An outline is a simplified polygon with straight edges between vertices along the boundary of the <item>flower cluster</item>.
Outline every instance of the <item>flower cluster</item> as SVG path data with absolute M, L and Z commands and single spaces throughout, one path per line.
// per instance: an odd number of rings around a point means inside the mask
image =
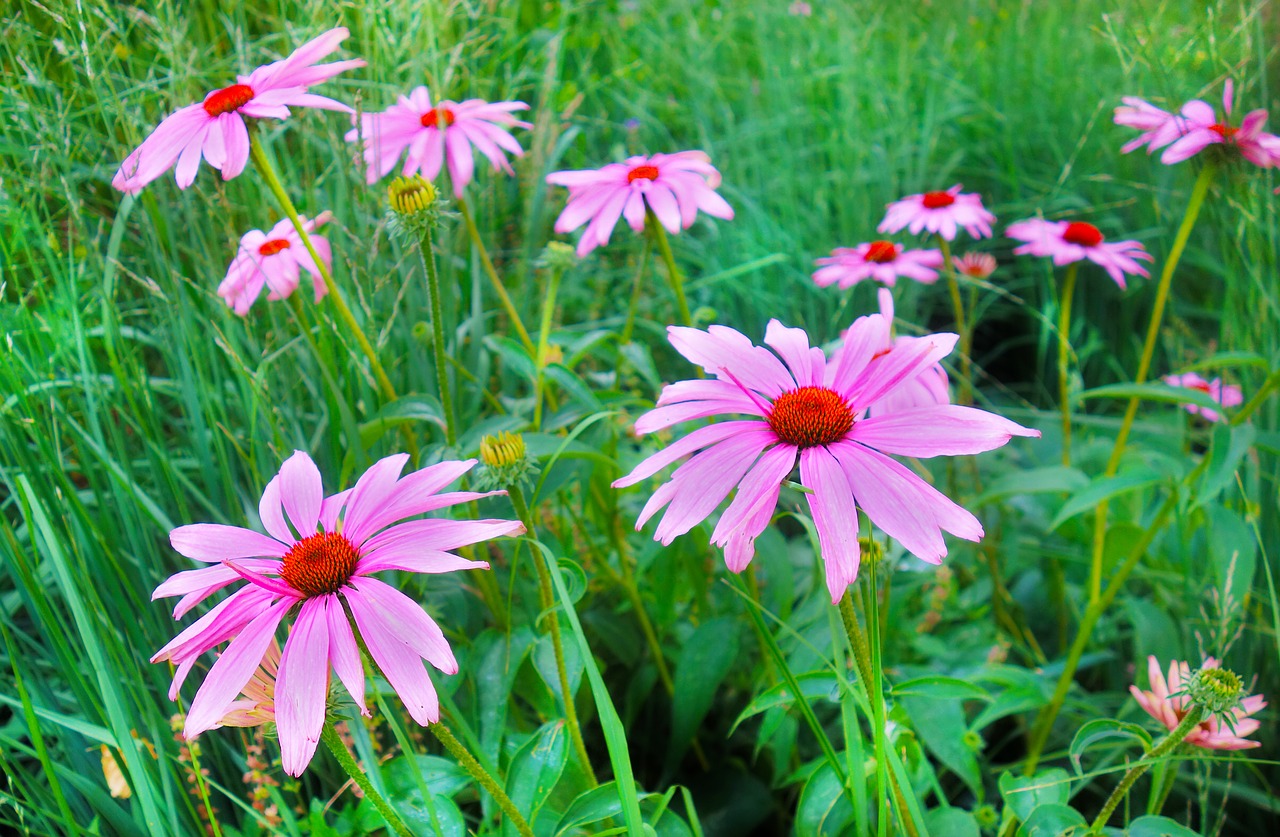
M 1269 114 L 1261 108 L 1247 113 L 1237 126 L 1230 123 L 1234 100 L 1234 83 L 1229 78 L 1224 85 L 1221 119 L 1210 104 L 1198 99 L 1187 102 L 1177 113 L 1167 112 L 1140 98 L 1125 96 L 1123 105 L 1115 109 L 1114 120 L 1117 124 L 1138 129 L 1141 133 L 1121 148 L 1122 152 L 1127 153 L 1145 146 L 1150 154 L 1162 148 L 1161 162 L 1171 165 L 1184 161 L 1212 147 L 1233 153 L 1259 167 L 1268 168 L 1280 165 L 1280 137 L 1263 131 Z

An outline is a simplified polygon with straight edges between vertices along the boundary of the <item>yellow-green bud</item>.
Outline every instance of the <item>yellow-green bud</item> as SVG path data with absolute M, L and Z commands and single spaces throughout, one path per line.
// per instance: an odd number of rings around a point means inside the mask
M 434 205 L 437 195 L 435 185 L 418 175 L 407 177 L 396 177 L 388 187 L 388 196 L 390 205 L 393 211 L 400 215 L 410 215 L 425 211 Z
M 567 270 L 576 264 L 578 260 L 573 246 L 565 242 L 559 241 L 549 241 L 545 247 L 538 261 L 540 265 L 551 269 L 562 270 Z
M 1222 715 L 1236 708 L 1240 703 L 1243 696 L 1243 683 L 1240 676 L 1231 671 L 1216 667 L 1201 667 L 1187 681 L 1186 690 L 1191 702 L 1199 706 L 1212 715 Z
M 883 556 L 883 548 L 880 543 L 871 538 L 859 537 L 858 540 L 860 551 L 860 561 L 865 564 L 874 563 L 880 561 Z
M 479 457 L 483 466 L 477 476 L 477 485 L 484 490 L 489 490 L 501 488 L 522 487 L 538 469 L 528 456 L 523 436 L 519 434 L 504 431 L 496 435 L 483 436 L 480 445 Z

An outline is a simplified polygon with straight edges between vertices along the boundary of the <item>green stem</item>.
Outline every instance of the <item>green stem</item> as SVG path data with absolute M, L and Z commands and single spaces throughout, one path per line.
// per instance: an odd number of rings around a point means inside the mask
M 890 814 L 890 794 L 883 792 L 887 785 L 886 779 L 892 772 L 888 767 L 885 754 L 887 747 L 881 661 L 878 588 L 876 576 L 876 560 L 867 561 L 867 580 L 863 590 L 864 606 L 870 638 L 867 644 L 869 650 L 868 679 L 864 681 L 871 706 L 877 779 L 877 786 L 882 790 L 878 794 L 878 832 L 885 834 Z
M 1079 266 L 1079 262 L 1073 262 L 1068 268 L 1064 279 L 1060 302 L 1058 329 L 1058 374 L 1060 406 L 1062 415 L 1062 464 L 1069 467 L 1071 463 L 1071 427 L 1070 384 L 1068 376 L 1068 366 L 1070 354 L 1070 326 L 1073 296 Z
M 1177 266 L 1208 191 L 1215 169 L 1213 163 L 1206 163 L 1201 170 L 1193 187 L 1187 208 L 1162 271 L 1138 369 L 1134 384 L 1143 384 L 1148 374 L 1170 289 L 1172 276 Z M 1096 512 L 1089 589 L 1090 602 L 1096 601 L 1101 591 L 1102 562 L 1109 505 L 1109 501 L 1105 499 L 1098 504 Z M 1139 398 L 1134 397 L 1128 403 L 1124 417 L 1105 470 L 1104 477 L 1110 477 L 1116 474 L 1139 404 Z
M 1162 758 L 1182 741 L 1203 719 L 1205 714 L 1203 708 L 1193 704 L 1181 721 L 1173 731 L 1150 751 L 1145 758 L 1130 768 L 1113 792 L 1092 824 L 1091 831 L 1099 833 L 1116 808 L 1127 795 L 1134 783 L 1143 775 L 1153 762 Z
M 1177 775 L 1182 762 L 1176 759 L 1161 765 L 1157 779 L 1152 779 L 1155 784 L 1154 791 L 1148 806 L 1148 814 L 1159 816 L 1176 782 Z
M 682 325 L 692 327 L 693 321 L 684 291 L 682 275 L 676 265 L 666 232 L 652 210 L 646 207 L 646 230 L 652 230 L 661 256 L 666 266 L 669 280 L 676 298 L 677 306 Z
M 948 241 L 940 235 L 937 238 L 943 257 L 943 271 L 946 278 L 953 309 L 956 327 L 959 338 L 959 348 L 961 368 L 961 376 L 959 402 L 963 405 L 971 404 L 973 399 L 972 384 L 971 337 L 964 306 Z
M 541 431 L 542 424 L 544 374 L 548 344 L 558 289 L 564 270 L 559 267 L 552 267 L 547 289 L 543 302 L 538 342 L 535 360 L 537 371 L 535 402 L 534 429 Z
M 575 751 L 592 788 L 599 786 L 582 735 L 567 671 L 558 615 L 555 611 L 555 601 L 549 569 L 534 550 L 530 550 L 531 559 L 537 571 L 540 603 L 543 613 L 547 615 L 565 711 L 565 719 Z M 536 538 L 536 530 L 530 510 L 518 485 L 508 487 L 508 494 L 518 518 L 524 524 L 528 538 Z
M 428 728 L 465 770 L 493 797 L 521 837 L 535 837 L 528 823 L 493 776 L 483 768 L 480 764 L 453 735 L 442 722 L 429 724 Z
M 620 528 L 620 521 L 614 508 L 612 533 L 620 567 L 623 591 L 631 604 L 653 658 L 660 681 L 669 697 L 673 697 L 675 692 L 673 679 L 666 664 L 661 644 L 640 595 L 630 564 L 631 558 L 626 547 L 625 537 Z
M 412 833 L 388 801 L 379 793 L 346 747 L 332 725 L 326 722 L 322 729 L 321 738 L 345 772 L 360 788 L 366 798 L 372 801 L 389 828 L 402 837 L 414 837 Z
M 626 320 L 620 339 L 620 345 L 626 345 L 631 339 L 636 313 L 643 284 L 642 280 L 647 266 L 653 243 L 653 238 L 652 234 L 646 234 L 639 264 L 634 279 L 628 307 Z
M 444 333 L 443 307 L 430 227 L 424 225 L 419 242 L 419 253 L 426 278 L 431 312 L 433 348 L 437 380 L 445 426 L 446 443 L 451 448 L 457 444 L 456 419 L 453 408 L 451 389 L 449 382 L 447 356 Z
M 462 215 L 468 234 L 480 257 L 482 266 L 522 343 L 529 353 L 535 353 L 535 346 L 518 313 L 506 289 L 498 275 L 481 237 L 468 205 L 464 198 L 458 196 L 457 205 Z

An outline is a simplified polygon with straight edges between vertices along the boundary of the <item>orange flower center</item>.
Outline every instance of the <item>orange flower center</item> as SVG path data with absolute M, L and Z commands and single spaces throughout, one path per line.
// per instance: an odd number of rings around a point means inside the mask
M 932 191 L 924 194 L 922 200 L 923 206 L 928 209 L 937 209 L 946 207 L 955 203 L 955 197 L 948 192 L 944 191 Z
M 292 246 L 287 239 L 272 239 L 264 242 L 259 249 L 260 256 L 272 256 Z
M 1211 386 L 1207 383 L 1194 383 L 1187 385 L 1187 388 L 1199 391 L 1207 394 L 1211 394 Z
M 897 246 L 892 242 L 884 240 L 881 240 L 870 243 L 867 251 L 864 256 L 865 261 L 880 263 L 885 263 L 893 261 L 896 257 L 898 253 Z
M 844 398 L 833 390 L 823 386 L 805 386 L 782 394 L 775 400 L 767 417 L 768 425 L 783 442 L 803 448 L 832 444 L 844 438 L 854 424 L 854 415 Z
M 1237 127 L 1222 123 L 1210 125 L 1210 129 L 1220 135 L 1225 140 L 1231 140 L 1240 129 Z
M 312 597 L 337 592 L 350 579 L 356 568 L 359 556 L 356 547 L 339 532 L 324 532 L 307 537 L 297 541 L 284 557 L 281 576 L 284 581 L 308 597 Z
M 255 92 L 250 86 L 243 84 L 236 84 L 217 91 L 209 95 L 202 105 L 210 117 L 216 117 L 226 113 L 233 112 L 247 104 L 254 96 Z
M 638 179 L 656 180 L 660 175 L 660 171 L 656 166 L 645 164 L 636 167 L 629 172 L 627 176 L 628 183 L 631 183 Z
M 433 127 L 437 128 L 450 126 L 454 123 L 456 118 L 452 109 L 442 106 L 433 109 L 422 115 L 420 119 L 420 124 L 424 127 Z
M 1087 247 L 1097 246 L 1104 240 L 1104 236 L 1096 226 L 1083 222 L 1071 222 L 1061 236 L 1066 242 Z

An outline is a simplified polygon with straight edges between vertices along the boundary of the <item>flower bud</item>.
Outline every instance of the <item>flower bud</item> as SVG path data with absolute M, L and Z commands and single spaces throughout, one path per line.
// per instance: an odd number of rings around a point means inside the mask
M 523 435 L 504 431 L 496 435 L 486 435 L 481 439 L 479 455 L 483 468 L 477 473 L 477 485 L 484 490 L 521 487 L 538 471 L 537 465 L 528 457 Z
M 390 208 L 388 223 L 393 233 L 417 238 L 436 224 L 439 216 L 438 194 L 434 184 L 418 175 L 407 177 L 396 177 L 388 187 L 388 200 Z
M 1244 695 L 1243 683 L 1239 675 L 1229 670 L 1217 667 L 1203 666 L 1191 675 L 1186 685 L 1186 691 L 1192 703 L 1202 707 L 1209 715 L 1222 715 L 1238 707 Z

